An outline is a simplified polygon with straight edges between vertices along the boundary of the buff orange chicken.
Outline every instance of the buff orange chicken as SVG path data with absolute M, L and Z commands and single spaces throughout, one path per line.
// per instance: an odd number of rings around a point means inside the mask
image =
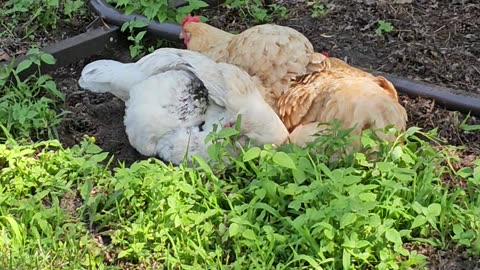
M 313 47 L 309 40 L 299 32 L 289 27 L 267 24 L 255 26 L 235 35 L 201 22 L 198 16 L 187 16 L 182 23 L 181 37 L 189 50 L 197 51 L 208 56 L 218 62 L 225 62 L 239 66 L 261 81 L 264 87 L 263 95 L 268 104 L 275 110 L 291 133 L 290 138 L 292 142 L 302 146 L 314 138 L 310 135 L 319 132 L 318 123 L 340 120 L 345 128 L 354 128 L 353 133 L 358 134 L 366 128 L 382 129 L 391 124 L 398 130 L 405 130 L 407 118 L 405 109 L 399 103 L 396 89 L 386 78 L 377 76 L 351 66 L 339 59 L 330 57 L 326 54 L 314 52 Z M 387 140 L 392 136 L 382 136 Z
M 358 135 L 364 130 L 370 128 L 381 138 L 385 140 L 394 140 L 396 136 L 379 131 L 390 125 L 400 131 L 405 130 L 407 118 L 406 110 L 398 101 L 398 95 L 393 85 L 382 76 L 376 76 L 350 66 L 338 59 L 324 57 L 324 70 L 300 76 L 291 82 L 290 88 L 279 100 L 278 104 L 280 117 L 291 133 L 290 138 L 291 142 L 300 145 L 304 145 L 314 139 L 313 135 L 323 129 L 319 124 L 332 122 L 340 119 L 343 128 L 353 128 L 352 134 Z
M 288 88 L 290 79 L 312 71 L 316 71 L 315 66 L 318 54 L 314 53 L 313 46 L 307 38 L 293 28 L 271 24 L 258 25 L 250 28 L 239 34 L 235 35 L 201 22 L 198 16 L 188 16 L 181 22 L 182 30 L 180 36 L 189 50 L 196 51 L 208 56 L 218 62 L 224 62 L 236 65 L 247 71 L 252 76 L 256 76 L 262 83 L 266 90 L 262 95 L 274 110 L 278 112 L 276 106 L 278 99 Z

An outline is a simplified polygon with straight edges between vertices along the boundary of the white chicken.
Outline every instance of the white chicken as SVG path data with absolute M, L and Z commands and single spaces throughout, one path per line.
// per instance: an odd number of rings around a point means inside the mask
M 90 63 L 83 69 L 79 82 L 80 87 L 95 92 L 109 92 L 126 102 L 124 125 L 131 145 L 142 154 L 148 156 L 156 156 L 176 164 L 181 163 L 186 156 L 189 162 L 193 154 L 197 154 L 208 160 L 206 137 L 212 130 L 215 123 L 225 126 L 232 125 L 240 114 L 242 118 L 240 134 L 257 144 L 281 144 L 288 138 L 288 131 L 280 119 L 261 96 L 259 88 L 261 84 L 238 67 L 224 63 L 217 63 L 202 54 L 191 51 L 169 48 L 161 48 L 135 62 L 126 64 L 111 60 L 100 60 Z

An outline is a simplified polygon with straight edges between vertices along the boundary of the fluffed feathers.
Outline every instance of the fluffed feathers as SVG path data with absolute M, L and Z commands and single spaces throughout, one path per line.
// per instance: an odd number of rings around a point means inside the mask
M 241 133 L 257 143 L 284 143 L 289 133 L 279 118 L 262 98 L 255 82 L 246 72 L 235 66 L 226 64 L 218 64 L 207 57 L 195 52 L 168 48 L 162 48 L 144 57 L 135 63 L 123 64 L 115 61 L 99 60 L 86 66 L 79 81 L 80 85 L 94 92 L 110 92 L 126 101 L 126 109 L 125 124 L 130 143 L 141 153 L 150 156 L 157 155 L 164 159 L 179 164 L 188 150 L 187 161 L 193 153 L 207 158 L 205 136 L 212 130 L 215 123 L 223 124 L 234 122 L 239 114 L 246 124 L 242 124 Z
M 393 84 L 382 76 L 375 76 L 372 74 L 362 70 L 358 68 L 352 67 L 342 60 L 334 57 L 329 57 L 319 53 L 314 53 L 312 57 L 313 61 L 311 61 L 309 70 L 320 71 L 327 70 L 332 72 L 341 77 L 349 76 L 350 77 L 364 77 L 369 78 L 377 82 L 394 100 L 398 101 L 398 94 Z M 295 79 L 291 82 L 295 83 Z
M 148 75 L 135 68 L 135 66 L 131 64 L 125 64 L 112 60 L 100 60 L 87 64 L 81 72 L 81 76 L 79 80 L 79 86 L 84 89 L 97 93 L 104 93 L 109 92 L 125 102 L 129 98 L 129 90 L 132 86 L 148 77 Z M 121 77 L 118 76 L 119 73 L 124 75 Z
M 356 126 L 358 132 L 368 127 L 377 128 L 392 124 L 401 131 L 406 125 L 406 111 L 398 102 L 398 95 L 393 85 L 386 79 L 353 67 L 341 60 L 314 52 L 312 44 L 300 33 L 292 28 L 269 24 L 255 26 L 235 35 L 226 32 L 203 23 L 195 22 L 186 22 L 182 27 L 182 36 L 189 40 L 186 44 L 188 49 L 201 52 L 218 61 L 237 65 L 260 80 L 264 87 L 262 95 L 279 116 L 290 131 L 301 125 L 292 136 L 298 141 L 304 140 L 304 134 L 300 134 L 300 129 L 306 134 L 317 130 L 312 123 L 321 122 L 330 122 L 337 119 L 343 122 L 345 128 Z
M 313 46 L 307 38 L 293 28 L 271 24 L 258 25 L 248 29 L 239 34 L 235 35 L 226 32 L 204 23 L 188 22 L 182 26 L 182 37 L 188 40 L 187 49 L 200 52 L 219 62 L 224 62 L 236 65 L 244 69 L 252 76 L 258 77 L 264 86 L 262 95 L 269 105 L 276 110 L 277 100 L 288 88 L 289 82 L 292 77 L 316 70 L 317 55 L 314 53 Z
M 389 125 L 393 125 L 398 130 L 404 130 L 406 126 L 407 116 L 405 109 L 383 89 L 381 80 L 369 77 L 353 77 L 340 73 L 324 70 L 299 77 L 291 87 L 279 100 L 279 112 L 282 120 L 289 131 L 294 131 L 299 125 L 308 125 L 307 133 L 316 133 L 312 123 L 321 123 L 332 122 L 336 119 L 341 121 L 343 128 L 354 128 L 353 134 L 359 134 L 363 130 L 368 128 L 377 129 L 382 129 Z M 299 142 L 298 135 L 300 128 L 292 137 L 297 137 L 296 141 Z M 381 137 L 388 139 L 384 135 L 377 133 Z M 306 138 L 304 133 L 301 138 Z

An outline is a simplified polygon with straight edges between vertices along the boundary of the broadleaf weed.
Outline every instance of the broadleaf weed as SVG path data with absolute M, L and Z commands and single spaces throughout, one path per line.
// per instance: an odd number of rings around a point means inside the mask
M 478 181 L 480 161 L 476 161 L 468 168 L 453 170 L 452 148 L 437 145 L 434 133 L 413 129 L 397 134 L 400 139 L 393 143 L 383 142 L 372 131 L 353 137 L 333 123 L 329 130 L 305 148 L 289 145 L 275 147 L 270 145 L 240 148 L 233 143 L 240 137 L 239 125 L 210 133 L 212 163 L 197 157 L 188 165 L 172 166 L 153 158 L 135 163 L 128 168 L 120 166 L 111 171 L 99 164 L 108 157 L 89 137 L 72 149 L 62 149 L 56 140 L 27 146 L 19 144 L 10 139 L 0 146 L 0 177 L 3 192 L 0 196 L 3 202 L 0 216 L 12 218 L 2 219 L 2 239 L 6 239 L 0 250 L 15 266 L 25 262 L 35 252 L 42 254 L 31 261 L 38 265 L 48 265 L 49 256 L 57 256 L 57 263 L 72 267 L 105 265 L 112 269 L 121 269 L 124 265 L 156 267 L 160 264 L 167 268 L 223 268 L 227 267 L 272 269 L 313 268 L 333 269 L 344 268 L 367 268 L 390 269 L 420 268 L 426 265 L 426 258 L 410 247 L 427 244 L 439 249 L 445 249 L 452 245 L 460 245 L 478 255 L 479 209 Z M 72 192 L 83 202 L 70 211 L 61 201 Z M 361 152 L 354 151 L 346 145 L 352 141 L 362 141 Z M 447 184 L 449 177 L 467 184 L 465 189 Z M 59 241 L 73 237 L 82 241 Z M 27 250 L 22 256 L 17 250 Z M 18 247 L 23 240 L 24 249 Z

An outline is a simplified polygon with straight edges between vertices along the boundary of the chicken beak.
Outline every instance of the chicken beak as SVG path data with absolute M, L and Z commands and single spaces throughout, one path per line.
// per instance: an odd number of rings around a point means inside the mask
M 179 33 L 179 38 L 182 39 L 184 38 L 184 33 L 182 30 L 180 34 Z

